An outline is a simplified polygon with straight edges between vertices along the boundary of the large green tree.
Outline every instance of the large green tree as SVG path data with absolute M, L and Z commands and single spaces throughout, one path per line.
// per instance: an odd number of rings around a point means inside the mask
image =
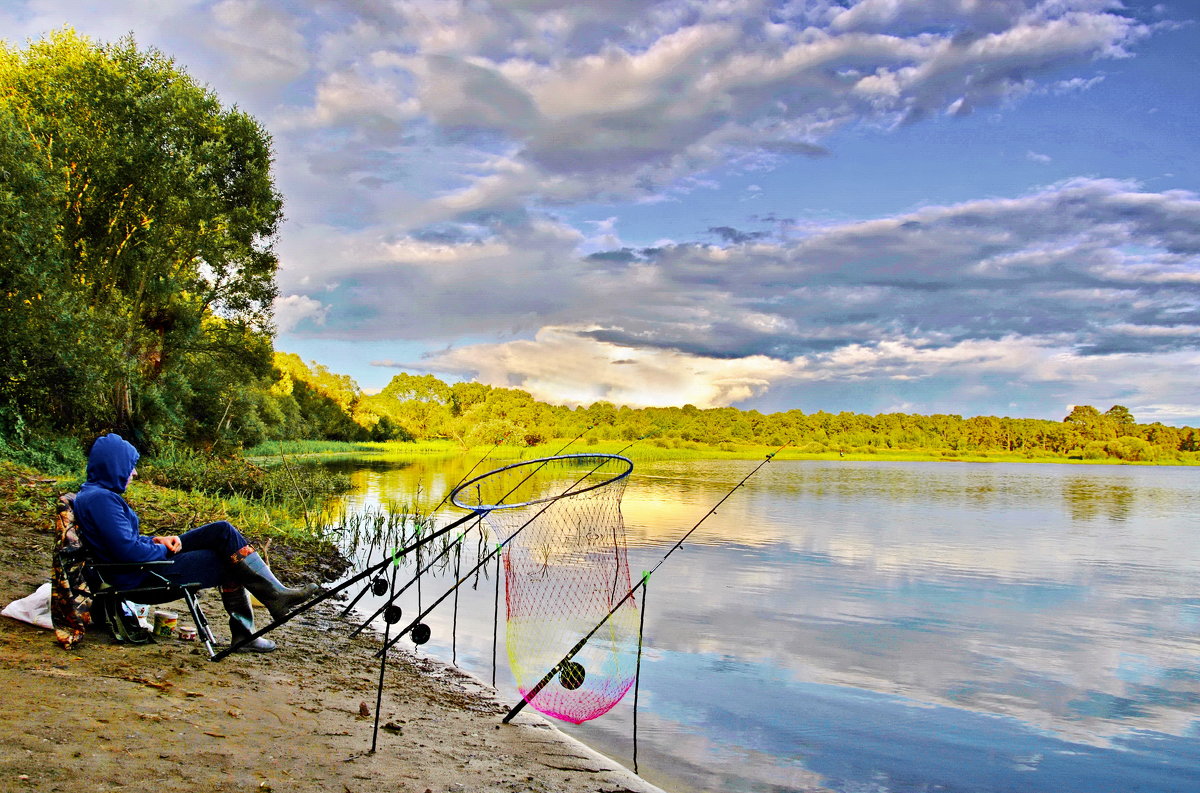
M 214 92 L 196 82 L 163 53 L 139 48 L 131 37 L 101 45 L 63 29 L 20 50 L 0 44 L 0 224 L 20 232 L 2 248 L 5 300 L 33 316 L 58 302 L 62 319 L 31 335 L 3 323 L 0 346 L 12 349 L 7 368 L 30 372 L 19 388 L 26 396 L 54 380 L 60 384 L 39 412 L 10 392 L 0 391 L 0 415 L 10 433 L 20 425 L 84 432 L 116 426 L 143 440 L 174 434 L 203 442 L 229 423 L 228 409 L 236 403 L 233 387 L 270 374 L 270 316 L 277 260 L 272 248 L 283 206 L 271 179 L 271 139 L 255 119 L 240 111 L 223 107 Z M 220 417 L 200 424 L 189 418 L 206 411 Z

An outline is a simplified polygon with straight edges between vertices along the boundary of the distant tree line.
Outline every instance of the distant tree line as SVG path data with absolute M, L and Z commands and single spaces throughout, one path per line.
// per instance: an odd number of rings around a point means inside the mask
M 345 417 L 335 438 L 346 440 L 395 438 L 405 440 L 452 439 L 465 446 L 501 442 L 511 445 L 534 445 L 587 432 L 587 438 L 622 440 L 646 438 L 648 443 L 666 446 L 701 445 L 731 448 L 752 444 L 777 446 L 789 441 L 799 451 L 858 453 L 887 450 L 912 450 L 952 455 L 984 452 L 1033 457 L 1072 457 L 1146 462 L 1178 458 L 1200 450 L 1200 431 L 1157 424 L 1138 424 L 1127 408 L 1116 404 L 1103 413 L 1089 405 L 1076 406 L 1062 421 L 985 416 L 927 415 L 896 413 L 873 415 L 792 410 L 767 414 L 730 407 L 701 409 L 694 406 L 633 408 L 602 401 L 586 406 L 570 407 L 539 402 L 525 391 L 467 382 L 448 384 L 431 375 L 397 374 L 379 394 L 364 395 L 348 377 L 331 374 L 321 366 L 305 367 L 298 357 L 277 353 L 277 367 L 286 374 L 281 382 L 301 383 L 329 400 L 326 410 L 338 405 Z

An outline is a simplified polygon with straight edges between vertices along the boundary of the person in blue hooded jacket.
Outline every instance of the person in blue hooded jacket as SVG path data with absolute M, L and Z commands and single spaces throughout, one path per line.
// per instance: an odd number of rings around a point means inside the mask
M 200 582 L 204 587 L 221 587 L 222 602 L 228 614 L 232 644 L 243 643 L 238 651 L 271 652 L 276 644 L 262 636 L 248 643 L 244 641 L 254 632 L 254 619 L 249 594 L 253 594 L 277 620 L 321 590 L 313 583 L 301 588 L 289 588 L 280 583 L 241 532 L 226 520 L 210 523 L 176 536 L 146 536 L 139 531 L 140 520 L 122 496 L 135 475 L 139 452 L 118 434 L 112 433 L 97 438 L 88 454 L 87 479 L 74 500 L 74 514 L 83 541 L 98 562 L 135 563 L 172 559 L 174 564 L 157 572 L 176 583 Z M 136 572 L 113 577 L 115 585 L 123 588 L 139 586 L 149 574 Z

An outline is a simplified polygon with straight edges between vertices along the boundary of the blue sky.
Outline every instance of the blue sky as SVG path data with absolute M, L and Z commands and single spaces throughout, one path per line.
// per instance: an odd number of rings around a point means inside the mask
M 1200 3 L 1090 0 L 809 0 L 610 0 L 594 3 L 536 0 L 289 2 L 265 0 L 92 2 L 31 0 L 0 5 L 0 31 L 13 44 L 65 25 L 103 41 L 131 31 L 141 45 L 161 48 L 224 100 L 257 115 L 275 139 L 277 180 L 289 217 L 279 237 L 278 348 L 324 364 L 375 391 L 399 370 L 518 387 L 550 402 L 719 406 L 780 410 L 984 414 L 1061 419 L 1074 404 L 1127 405 L 1139 421 L 1200 424 L 1200 160 Z

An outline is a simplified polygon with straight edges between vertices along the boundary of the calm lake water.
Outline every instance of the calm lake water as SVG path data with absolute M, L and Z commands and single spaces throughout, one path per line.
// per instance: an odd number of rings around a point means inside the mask
M 638 714 L 638 758 L 640 775 L 673 793 L 776 791 L 1027 793 L 1187 793 L 1200 785 L 1200 468 L 1002 464 L 816 462 L 777 461 L 767 465 L 653 575 L 648 591 Z M 752 461 L 638 463 L 624 493 L 623 512 L 633 574 L 653 566 L 668 548 L 757 463 Z M 434 638 L 418 651 L 451 660 L 488 682 L 492 681 L 495 565 L 474 585 L 460 588 L 456 613 L 449 599 L 429 618 Z M 439 499 L 475 461 L 425 461 L 357 466 L 350 507 Z M 629 767 L 632 751 L 632 691 L 611 712 L 588 723 L 559 727 Z M 444 591 L 451 578 L 428 576 L 401 599 L 407 620 Z M 518 700 L 505 657 L 502 593 L 495 684 L 512 703 Z M 464 513 L 450 509 L 441 522 Z

